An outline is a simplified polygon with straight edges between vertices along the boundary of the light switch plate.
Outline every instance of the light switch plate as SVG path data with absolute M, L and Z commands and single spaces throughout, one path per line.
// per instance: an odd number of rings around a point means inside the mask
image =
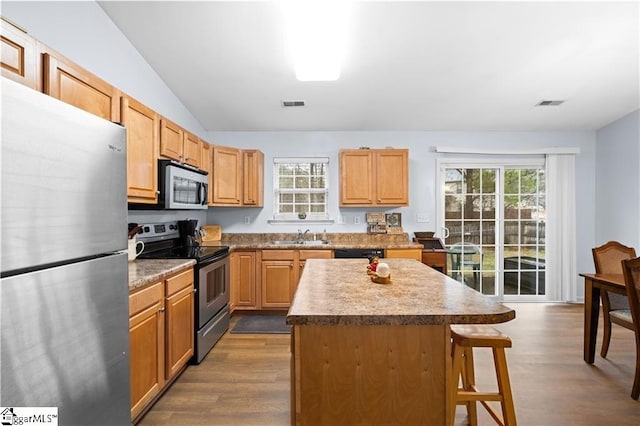
M 427 213 L 418 213 L 416 216 L 416 222 L 420 223 L 424 223 L 429 222 L 429 217 Z

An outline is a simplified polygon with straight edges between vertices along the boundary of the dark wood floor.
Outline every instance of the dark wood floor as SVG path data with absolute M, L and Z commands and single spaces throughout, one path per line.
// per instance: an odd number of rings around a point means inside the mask
M 500 329 L 511 336 L 514 344 L 507 352 L 518 421 L 520 425 L 640 425 L 640 402 L 630 399 L 630 394 L 635 366 L 635 349 L 632 332 L 615 326 L 607 360 L 597 356 L 595 365 L 587 365 L 582 359 L 583 307 L 578 304 L 509 304 L 517 311 L 517 318 L 512 322 L 500 325 Z M 248 335 L 227 333 L 199 366 L 190 366 L 141 421 L 139 425 L 288 425 L 290 389 L 289 376 L 289 335 Z M 492 363 L 489 351 L 476 350 L 476 373 L 479 387 L 495 389 Z M 456 425 L 467 424 L 464 409 L 461 405 L 457 410 Z M 495 424 L 480 408 L 479 425 Z M 598 347 L 599 352 L 601 333 L 600 325 Z

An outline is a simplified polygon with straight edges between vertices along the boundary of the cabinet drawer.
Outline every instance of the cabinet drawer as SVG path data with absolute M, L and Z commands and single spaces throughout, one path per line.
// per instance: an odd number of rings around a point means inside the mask
M 129 316 L 131 317 L 162 300 L 164 295 L 162 283 L 161 281 L 141 290 L 129 295 Z
M 294 250 L 262 250 L 262 260 L 294 260 Z
M 314 259 L 312 258 L 328 259 L 333 258 L 333 250 L 299 250 L 299 260 Z
M 192 285 L 194 281 L 194 276 L 192 267 L 187 270 L 176 275 L 166 279 L 166 288 L 167 296 L 170 296 L 179 291 L 187 287 Z

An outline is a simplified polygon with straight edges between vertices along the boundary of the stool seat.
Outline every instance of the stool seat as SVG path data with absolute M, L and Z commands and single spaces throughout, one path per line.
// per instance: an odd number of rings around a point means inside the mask
M 452 377 L 450 389 L 450 424 L 454 423 L 456 405 L 461 404 L 466 405 L 469 423 L 473 426 L 477 426 L 477 417 L 476 402 L 480 402 L 498 424 L 504 426 L 516 426 L 516 419 L 507 366 L 505 354 L 505 349 L 512 346 L 511 339 L 495 328 L 485 325 L 451 325 L 452 351 Z M 479 391 L 475 384 L 473 355 L 473 351 L 476 347 L 492 349 L 498 387 L 498 392 L 489 392 Z M 502 416 L 488 403 L 490 401 L 499 402 L 501 406 Z M 458 388 L 460 379 L 462 379 L 462 388 Z
M 465 347 L 499 347 L 508 348 L 512 347 L 512 342 L 510 338 L 498 330 L 490 326 L 482 325 L 451 325 L 451 335 L 455 344 Z

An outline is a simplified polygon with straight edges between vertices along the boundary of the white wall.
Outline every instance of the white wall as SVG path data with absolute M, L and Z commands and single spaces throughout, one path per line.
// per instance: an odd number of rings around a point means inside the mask
M 596 210 L 595 245 L 599 245 L 611 240 L 616 240 L 633 247 L 640 253 L 640 110 L 637 110 L 596 131 Z
M 385 211 L 380 209 L 338 209 L 338 178 L 337 157 L 339 148 L 356 148 L 362 146 L 381 148 L 388 146 L 405 147 L 410 149 L 410 207 L 391 210 L 403 213 L 403 226 L 408 233 L 417 230 L 435 230 L 435 201 L 436 161 L 438 155 L 432 149 L 436 146 L 475 146 L 485 148 L 528 148 L 566 146 L 580 147 L 581 153 L 576 158 L 578 258 L 578 271 L 589 271 L 593 270 L 590 250 L 595 240 L 595 200 L 596 132 L 259 132 L 253 133 L 231 132 L 206 132 L 193 116 L 186 109 L 95 2 L 10 2 L 2 1 L 0 13 L 28 30 L 31 35 L 150 107 L 212 143 L 234 146 L 261 149 L 265 154 L 265 207 L 261 209 L 213 208 L 207 212 L 130 212 L 129 221 L 142 222 L 190 218 L 221 224 L 225 232 L 286 232 L 296 230 L 298 226 L 268 225 L 267 220 L 273 215 L 272 184 L 272 159 L 278 156 L 328 156 L 331 162 L 330 171 L 331 192 L 330 209 L 331 216 L 346 216 L 347 224 L 326 226 L 328 232 L 365 232 L 365 225 L 353 225 L 355 215 L 363 219 L 365 211 Z M 416 223 L 417 213 L 426 213 L 430 221 L 426 223 Z M 635 138 L 635 181 L 637 185 L 637 137 Z M 244 216 L 250 216 L 251 224 L 247 226 L 243 224 Z M 315 233 L 326 227 L 322 226 L 309 226 Z M 599 134 L 599 142 L 608 132 L 604 128 Z M 637 246 L 638 237 L 636 212 L 635 242 Z M 617 188 L 617 182 L 612 182 L 610 188 Z
M 25 1 L 21 2 L 1 1 L 0 6 L 0 14 L 27 30 L 29 34 L 129 95 L 199 136 L 204 138 L 205 132 L 202 126 L 171 91 L 95 1 L 37 2 Z
M 576 158 L 576 209 L 579 213 L 576 218 L 578 257 L 578 271 L 589 271 L 593 269 L 590 251 L 594 241 L 595 211 L 595 132 L 578 132 L 211 132 L 208 139 L 214 143 L 249 148 L 260 148 L 265 154 L 265 199 L 264 208 L 209 208 L 208 222 L 221 224 L 226 232 L 293 232 L 302 226 L 296 225 L 268 225 L 267 220 L 273 216 L 273 158 L 291 156 L 326 156 L 330 158 L 329 174 L 331 195 L 329 208 L 331 217 L 345 216 L 348 224 L 320 225 L 308 225 L 312 232 L 320 232 L 325 228 L 330 232 L 366 232 L 365 224 L 353 224 L 355 215 L 363 219 L 366 211 L 396 211 L 402 213 L 403 230 L 410 233 L 417 230 L 436 230 L 436 159 L 443 155 L 434 152 L 434 146 L 449 146 L 506 149 L 530 149 L 548 147 L 579 147 L 580 151 Z M 357 148 L 363 146 L 381 148 L 389 146 L 409 149 L 410 207 L 390 209 L 352 208 L 338 208 L 338 152 L 340 148 Z M 426 223 L 417 223 L 416 215 L 426 213 L 430 221 Z M 251 225 L 244 225 L 244 216 L 250 217 Z M 579 285 L 578 294 L 582 298 L 582 289 Z

